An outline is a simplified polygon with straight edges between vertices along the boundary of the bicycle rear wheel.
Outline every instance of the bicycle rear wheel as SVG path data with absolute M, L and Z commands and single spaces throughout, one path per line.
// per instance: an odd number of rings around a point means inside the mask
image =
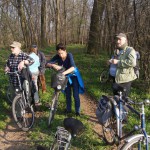
M 31 106 L 27 103 L 25 106 L 25 100 L 22 96 L 21 94 L 19 95 L 18 95 L 14 98 L 12 106 L 12 111 L 14 119 L 19 128 L 23 130 L 23 131 L 27 131 L 33 126 L 34 120 L 34 112 L 32 106 Z
M 100 75 L 99 79 L 101 83 L 106 83 L 109 79 L 109 71 L 107 70 L 103 70 Z
M 112 145 L 115 143 L 116 128 L 116 122 L 114 118 L 112 117 L 108 119 L 107 123 L 103 126 L 102 127 L 103 131 L 104 139 L 107 144 Z
M 7 98 L 10 103 L 12 103 L 13 100 L 15 96 L 15 91 L 14 87 L 10 84 L 7 89 Z
M 145 138 L 144 135 L 140 134 L 142 135 L 138 136 L 136 135 L 132 136 L 132 140 L 129 140 L 131 141 L 127 143 L 120 149 L 123 150 L 146 150 Z M 148 146 L 150 149 L 150 136 L 148 136 Z
M 48 121 L 48 126 L 50 126 L 52 121 L 53 121 L 54 117 L 55 114 L 57 109 L 58 103 L 58 96 L 59 94 L 57 92 L 53 95 L 51 108 L 48 109 L 50 109 Z

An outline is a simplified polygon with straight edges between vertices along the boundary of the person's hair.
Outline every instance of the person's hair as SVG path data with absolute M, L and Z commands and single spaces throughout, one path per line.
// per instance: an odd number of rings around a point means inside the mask
M 36 53 L 36 49 L 32 47 L 29 49 L 29 53 L 33 52 Z
M 66 46 L 62 43 L 59 43 L 56 47 L 56 51 L 58 51 L 60 49 L 64 51 L 66 50 Z

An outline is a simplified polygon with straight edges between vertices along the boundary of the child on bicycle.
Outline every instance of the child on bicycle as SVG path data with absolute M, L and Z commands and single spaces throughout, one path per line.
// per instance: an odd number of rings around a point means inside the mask
M 69 76 L 69 78 L 66 89 L 65 88 L 66 100 L 66 104 L 67 104 L 65 113 L 71 113 L 71 106 L 72 102 L 71 97 L 71 88 L 73 91 L 73 95 L 75 102 L 75 106 L 76 116 L 80 116 L 80 100 L 79 95 L 80 93 L 84 93 L 84 85 L 81 77 L 77 68 L 76 67 L 73 57 L 74 56 L 70 53 L 67 53 L 65 45 L 61 43 L 59 43 L 56 47 L 57 54 L 49 61 L 48 62 L 46 66 L 48 67 L 52 67 L 57 70 L 60 70 L 63 66 L 65 69 L 65 71 L 61 74 L 68 76 Z M 55 64 L 56 63 L 58 64 Z

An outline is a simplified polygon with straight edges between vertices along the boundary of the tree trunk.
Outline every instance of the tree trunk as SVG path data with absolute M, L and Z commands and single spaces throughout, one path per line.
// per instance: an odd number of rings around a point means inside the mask
M 20 21 L 23 35 L 25 44 L 25 48 L 28 48 L 31 44 L 30 34 L 29 31 L 27 22 L 24 10 L 23 5 L 23 1 L 21 0 L 17 0 L 17 7 L 19 18 L 20 16 Z
M 46 7 L 47 9 L 46 4 L 46 0 L 42 0 L 41 9 L 41 47 L 47 47 L 48 43 L 47 44 L 47 39 L 46 35 L 48 34 L 46 34 L 47 32 L 46 28 L 47 30 L 46 25 L 46 9 L 47 11 Z
M 87 51 L 88 54 L 93 54 L 95 55 L 99 53 L 99 33 L 98 35 L 100 27 L 98 26 L 100 26 L 99 22 L 100 16 L 103 11 L 103 9 L 102 11 L 103 5 L 102 0 L 94 0 L 93 11 L 92 10 L 91 21 L 90 28 L 89 37 Z

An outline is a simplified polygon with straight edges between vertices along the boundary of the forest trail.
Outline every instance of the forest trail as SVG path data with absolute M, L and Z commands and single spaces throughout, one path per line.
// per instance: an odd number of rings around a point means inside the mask
M 10 116 L 10 120 L 11 119 L 5 130 L 1 131 L 0 132 L 0 150 L 36 150 L 36 143 L 35 146 L 31 146 L 31 143 L 28 137 L 28 132 L 24 132 L 19 129 L 18 128 L 13 120 L 12 116 Z M 102 129 L 100 124 L 98 122 L 95 113 L 97 105 L 97 104 L 96 100 L 94 100 L 87 94 L 82 94 L 84 95 L 80 95 L 81 103 L 81 111 L 82 109 L 81 115 L 84 114 L 89 118 L 88 120 L 92 127 L 95 133 L 101 138 L 102 136 Z

